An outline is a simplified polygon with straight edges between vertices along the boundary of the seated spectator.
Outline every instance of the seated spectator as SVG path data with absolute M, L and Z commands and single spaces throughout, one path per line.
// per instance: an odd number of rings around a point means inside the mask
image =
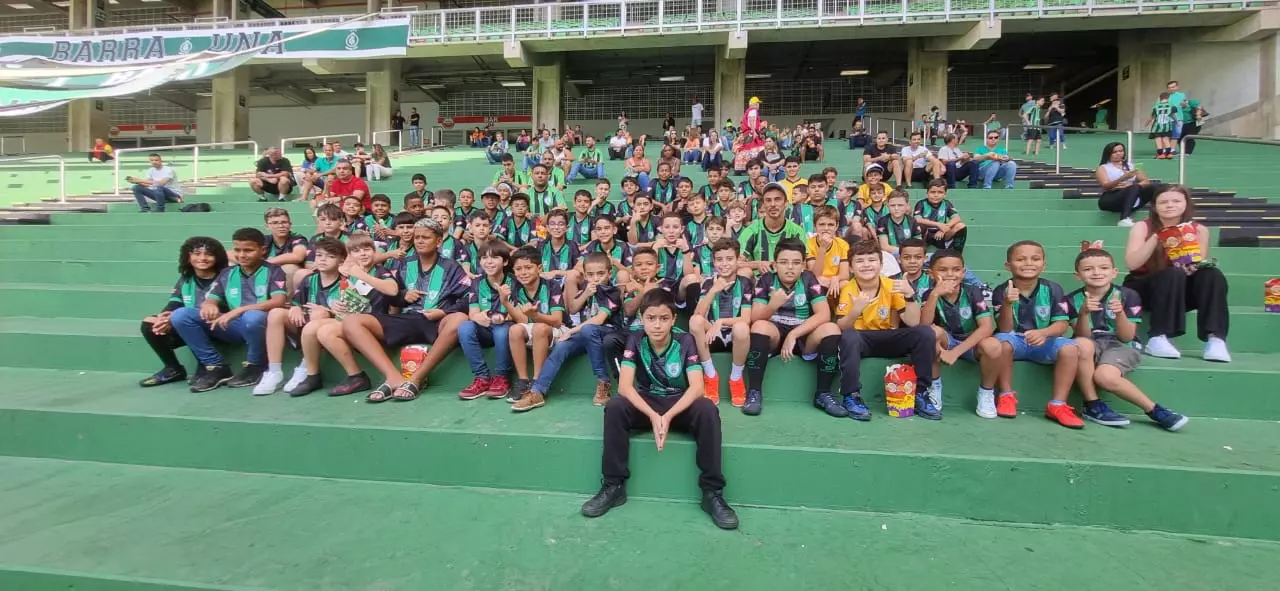
M 766 178 L 768 182 L 777 182 L 782 180 L 785 175 L 785 159 L 780 150 L 776 139 L 767 137 L 763 151 L 759 154 L 759 160 L 763 164 L 762 175 Z
M 824 154 L 821 142 L 821 135 L 815 134 L 810 135 L 805 138 L 796 153 L 800 158 L 802 162 L 821 162 Z
M 339 162 L 336 168 L 336 178 L 327 182 L 324 192 L 324 200 L 332 202 L 340 202 L 344 197 L 353 196 L 361 199 L 365 211 L 369 210 L 371 205 L 371 194 L 368 186 L 365 181 L 356 177 L 351 162 Z
M 371 155 L 365 150 L 364 144 L 357 141 L 354 145 L 355 153 L 351 155 L 349 159 L 354 169 L 355 173 L 358 178 L 364 179 L 368 178 L 367 166 L 371 159 Z
M 266 193 L 275 195 L 278 201 L 286 201 L 296 183 L 290 161 L 282 156 L 279 148 L 271 147 L 266 152 L 265 156 L 257 162 L 255 177 L 249 181 L 250 189 L 259 196 L 258 202 L 267 202 Z M 326 149 L 326 157 L 331 153 Z
M 939 149 L 937 157 L 944 167 L 944 176 L 948 189 L 954 189 L 958 180 L 967 180 L 969 189 L 977 188 L 979 179 L 977 162 L 973 160 L 970 154 L 959 149 L 958 145 L 963 141 L 955 135 L 948 135 L 944 137 L 945 145 Z
M 626 158 L 626 150 L 630 143 L 623 129 L 619 129 L 616 135 L 612 136 L 609 140 L 608 149 L 610 160 L 622 160 Z
M 368 179 L 375 181 L 383 180 L 391 177 L 393 171 L 389 157 L 386 153 L 384 147 L 380 144 L 373 144 L 372 149 L 373 150 L 365 165 Z
M 141 387 L 153 387 L 188 379 L 187 372 L 173 351 L 187 345 L 172 327 L 171 318 L 174 312 L 183 308 L 200 309 L 217 276 L 228 266 L 228 258 L 222 243 L 213 238 L 197 236 L 187 239 L 180 248 L 179 261 L 179 278 L 166 305 L 158 314 L 145 318 L 142 322 L 141 331 L 144 339 L 164 364 L 161 370 L 140 382 Z M 203 366 L 197 366 L 197 375 L 203 372 Z
M 111 145 L 107 143 L 101 138 L 96 138 L 92 147 L 88 154 L 89 161 L 107 162 L 114 159 L 114 151 Z
M 717 131 L 712 130 L 708 136 L 704 141 L 701 154 L 702 170 L 705 172 L 712 168 L 717 168 L 723 165 L 723 145 Z
M 487 147 L 486 154 L 486 158 L 490 164 L 501 164 L 503 156 L 507 155 L 508 145 L 502 132 L 497 132 L 494 141 Z
M 601 179 L 605 177 L 605 168 L 601 152 L 597 149 L 594 137 L 588 135 L 585 139 L 585 146 L 578 159 L 572 165 L 566 181 L 572 183 L 579 175 L 591 179 Z
M 1231 358 L 1225 340 L 1229 329 L 1228 286 L 1226 278 L 1209 257 L 1210 232 L 1207 227 L 1194 221 L 1195 209 L 1188 190 L 1179 184 L 1162 187 L 1151 204 L 1151 216 L 1131 228 L 1125 252 L 1125 264 L 1131 271 L 1124 281 L 1124 286 L 1137 292 L 1150 316 L 1146 352 L 1154 357 L 1179 358 L 1182 353 L 1169 341 L 1186 333 L 1186 313 L 1197 309 L 1197 338 L 1206 342 L 1202 356 L 1207 361 L 1230 362 Z
M 926 146 L 922 145 L 923 134 L 919 131 L 911 133 L 908 146 L 901 149 L 901 154 L 904 164 L 904 188 L 908 188 L 916 182 L 925 183 L 943 177 L 945 173 L 945 168 Z
M 1097 205 L 1100 210 L 1120 213 L 1122 217 L 1117 226 L 1130 227 L 1134 225 L 1132 213 L 1150 202 L 1157 189 L 1141 169 L 1134 168 L 1127 160 L 1125 145 L 1120 142 L 1111 142 L 1104 147 L 1100 163 L 1095 172 L 1095 176 L 1103 193 L 1099 196 Z
M 514 147 L 516 152 L 522 152 L 526 150 L 531 143 L 531 139 L 528 130 L 522 129 L 520 133 L 516 138 Z
M 153 153 L 149 155 L 150 167 L 146 170 L 147 178 L 141 178 L 130 176 L 126 177 L 127 181 L 133 184 L 132 193 L 142 212 L 146 213 L 150 210 L 147 202 L 148 198 L 155 203 L 154 210 L 159 213 L 164 211 L 166 203 L 170 202 L 183 203 L 182 191 L 177 181 L 176 174 L 170 167 L 164 164 L 159 154 Z
M 648 187 L 650 183 L 650 175 L 652 171 L 652 164 L 645 156 L 643 144 L 635 146 L 632 156 L 628 157 L 625 163 L 625 169 L 624 174 L 627 176 L 635 176 L 638 182 L 641 187 Z
M 687 133 L 683 153 L 683 162 L 688 163 L 696 163 L 701 162 L 702 156 L 701 149 L 702 143 L 699 134 L 691 133 Z
M 997 180 L 1003 180 L 1005 189 L 1013 189 L 1017 168 L 1016 163 L 1010 159 L 1006 150 L 1000 143 L 1001 136 L 999 131 L 988 131 L 986 135 L 986 142 L 974 151 L 973 160 L 979 162 L 979 174 L 982 180 L 984 189 L 991 189 L 993 184 Z
M 674 176 L 680 176 L 681 160 L 679 150 L 675 145 L 668 143 L 664 143 L 661 147 L 658 162 L 659 166 L 666 164 L 671 170 Z
M 315 151 L 312 147 L 309 146 L 304 149 L 304 159 L 300 166 L 301 180 L 301 195 L 303 199 L 310 199 L 313 190 L 323 189 L 323 176 L 317 171 L 316 166 L 319 159 Z
M 904 172 L 898 148 L 890 143 L 888 132 L 881 131 L 876 135 L 874 143 L 865 147 L 863 155 L 863 169 L 873 164 L 879 164 L 888 173 L 892 175 L 894 185 L 902 185 Z

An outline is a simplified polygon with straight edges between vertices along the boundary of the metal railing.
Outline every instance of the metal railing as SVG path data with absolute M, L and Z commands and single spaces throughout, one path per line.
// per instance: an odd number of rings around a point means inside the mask
M 394 141 L 397 151 L 403 151 L 405 138 L 408 134 L 408 130 L 403 130 L 389 129 L 376 131 L 371 134 L 371 144 L 383 143 L 384 149 Z M 387 142 L 379 142 L 380 135 L 386 135 Z
M 443 145 L 443 141 L 444 127 L 440 125 L 435 125 L 430 128 L 430 147 L 434 147 Z
M 27 153 L 26 143 L 26 139 L 24 135 L 10 135 L 8 136 L 0 136 L 0 156 L 4 156 L 11 155 L 9 148 L 16 140 L 19 147 L 18 151 L 11 154 L 23 155 Z
M 1182 137 L 1179 141 L 1178 157 L 1179 161 L 1178 166 L 1178 183 L 1182 185 L 1187 185 L 1186 174 L 1187 144 L 1188 140 L 1219 142 L 1270 146 L 1275 147 L 1280 147 L 1280 141 L 1249 138 L 1227 137 L 1193 134 Z
M 199 176 L 200 148 L 243 146 L 247 145 L 251 146 L 251 161 L 256 162 L 260 155 L 258 142 L 251 140 L 244 141 L 215 142 L 167 146 L 128 148 L 115 150 L 113 164 L 113 195 L 119 195 L 121 186 L 120 168 L 123 155 L 127 153 L 146 152 L 148 153 L 191 149 L 193 153 L 192 160 L 193 172 L 189 181 L 193 182 L 198 180 Z
M 322 145 L 330 143 L 332 140 L 340 138 L 354 138 L 356 142 L 362 142 L 362 136 L 358 133 L 339 133 L 337 134 L 304 136 L 285 138 L 281 138 L 279 148 L 283 155 L 287 157 L 287 153 L 290 143 L 302 140 L 307 140 L 322 139 Z M 319 154 L 322 150 L 316 150 Z
M 907 137 L 911 131 L 924 127 L 920 121 L 903 119 L 887 118 L 882 117 L 874 119 L 872 127 L 869 128 L 874 136 L 883 131 L 888 132 L 891 143 L 896 141 L 901 137 Z M 905 132 L 903 136 L 899 136 L 900 131 Z
M 1052 129 L 1059 129 L 1063 131 L 1061 138 L 1053 144 L 1054 154 L 1054 173 L 1059 174 L 1061 170 L 1062 148 L 1066 138 L 1066 132 L 1081 132 L 1095 134 L 1108 134 L 1125 135 L 1126 158 L 1134 161 L 1134 133 L 1130 131 L 1107 129 L 1042 125 L 1030 126 L 1023 124 L 1012 124 L 1003 128 L 1005 148 L 1011 155 L 1010 144 L 1014 135 L 1013 130 L 1016 129 L 1025 131 L 1029 127 L 1035 127 L 1042 130 L 1041 141 L 1048 141 Z M 1021 141 L 1026 141 L 1021 132 L 1017 134 Z
M 66 183 L 66 164 L 63 155 L 53 155 L 24 156 L 16 157 L 0 158 L 0 164 L 44 160 L 56 159 L 58 163 L 59 185 L 59 203 L 65 203 L 67 194 Z

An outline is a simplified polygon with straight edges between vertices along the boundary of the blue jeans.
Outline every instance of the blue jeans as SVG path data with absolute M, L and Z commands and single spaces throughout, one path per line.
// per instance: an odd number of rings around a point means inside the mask
M 487 378 L 493 376 L 507 376 L 514 370 L 508 338 L 509 323 L 492 325 L 488 327 L 481 327 L 473 321 L 467 320 L 458 327 L 458 341 L 467 359 L 473 373 L 476 377 Z M 494 372 L 490 373 L 485 360 L 483 348 L 493 346 L 495 355 Z
M 723 160 L 722 152 L 713 152 L 708 151 L 703 154 L 702 161 L 702 169 L 704 172 L 713 166 L 718 166 L 722 164 Z
M 1172 139 L 1176 141 L 1181 139 L 1183 132 L 1184 121 L 1179 120 L 1175 120 L 1173 123 L 1172 135 Z
M 486 158 L 490 164 L 501 164 L 502 158 L 505 154 L 505 152 L 497 152 L 490 150 L 486 150 Z
M 637 177 L 637 181 L 639 185 L 642 189 L 647 191 L 651 180 L 649 174 L 644 172 L 634 175 Z
M 693 149 L 693 150 L 684 150 L 683 161 L 686 163 L 696 163 L 701 161 L 702 156 L 700 150 Z
M 166 202 L 179 202 L 181 195 L 169 188 L 163 186 L 157 187 L 146 187 L 134 184 L 132 189 L 132 193 L 140 208 L 144 210 L 148 209 L 148 199 L 155 203 L 154 209 L 158 212 L 164 211 Z
M 574 181 L 579 174 L 586 178 L 593 179 L 605 178 L 605 167 L 603 162 L 592 165 L 588 165 L 584 166 L 581 162 L 575 162 L 572 166 L 566 181 L 570 182 Z
M 993 184 L 997 180 L 1002 180 L 1006 189 L 1013 189 L 1017 168 L 1016 163 L 1011 160 L 1006 162 L 997 162 L 985 163 L 980 168 L 980 172 L 982 179 L 984 189 L 991 189 Z
M 945 165 L 945 178 L 948 189 L 955 188 L 957 181 L 967 179 L 968 183 L 967 188 L 977 188 L 979 178 L 978 169 L 978 163 L 971 160 L 959 165 L 951 161 Z
M 409 126 L 409 143 L 411 147 L 421 147 L 421 128 L 417 126 Z
M 1049 144 L 1052 148 L 1057 142 L 1062 142 L 1065 147 L 1065 142 L 1063 124 L 1048 125 L 1049 137 Z
M 971 348 L 960 355 L 960 358 L 972 362 L 976 362 L 977 360 L 974 352 L 977 348 Z M 964 340 L 958 338 L 952 334 L 948 334 L 949 344 L 948 349 L 954 349 Z
M 199 308 L 183 307 L 174 311 L 170 318 L 171 325 L 187 345 L 201 365 L 210 366 L 224 365 L 225 361 L 219 351 L 214 347 L 212 339 L 230 343 L 245 343 L 247 347 L 247 362 L 257 365 L 265 365 L 267 361 L 265 337 L 267 321 L 267 312 L 252 310 L 243 313 L 229 323 L 226 328 L 214 329 L 200 317 Z
M 528 171 L 532 167 L 536 165 L 540 162 L 540 158 L 532 156 L 525 156 L 523 163 L 523 170 Z
M 765 167 L 762 172 L 765 177 L 771 182 L 777 182 L 785 178 L 785 170 L 781 168 L 775 171 L 771 171 L 768 167 Z
M 572 358 L 586 353 L 594 374 L 599 381 L 609 381 L 610 377 L 606 363 L 603 342 L 604 335 L 612 329 L 588 323 L 583 325 L 579 331 L 567 340 L 555 344 L 551 351 L 531 389 L 545 395 L 565 362 Z
M 1064 347 L 1075 345 L 1074 341 L 1064 337 L 1057 337 L 1047 338 L 1043 344 L 1037 347 L 1029 345 L 1023 333 L 999 333 L 994 336 L 1002 342 L 1009 343 L 1013 349 L 1013 361 L 1029 361 L 1043 365 L 1055 365 L 1060 350 Z

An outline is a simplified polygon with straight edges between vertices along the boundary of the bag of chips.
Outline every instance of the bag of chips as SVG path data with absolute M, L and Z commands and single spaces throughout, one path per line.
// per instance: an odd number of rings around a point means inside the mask
M 339 320 L 350 314 L 362 314 L 371 312 L 371 302 L 367 296 L 370 286 L 358 280 L 353 282 L 345 276 L 340 282 L 340 289 L 338 301 L 342 303 L 346 311 L 342 313 L 335 313 L 335 317 Z
M 1170 263 L 1179 266 L 1188 266 L 1200 263 L 1204 257 L 1196 226 L 1193 222 L 1187 222 L 1164 228 L 1157 233 L 1157 240 L 1163 247 Z
M 1272 313 L 1280 313 L 1280 278 L 1272 278 L 1264 283 L 1264 311 Z
M 885 382 L 885 395 L 889 417 L 905 418 L 914 416 L 915 394 L 917 376 L 913 366 L 905 364 L 896 364 L 886 367 Z
M 430 348 L 430 345 L 421 344 L 404 346 L 400 352 L 400 364 L 402 375 L 405 379 L 409 379 L 425 360 L 426 355 Z

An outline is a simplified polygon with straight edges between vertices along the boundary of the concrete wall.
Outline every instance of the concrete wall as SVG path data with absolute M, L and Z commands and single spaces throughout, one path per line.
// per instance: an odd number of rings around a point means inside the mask
M 321 105 L 306 107 L 262 107 L 250 109 L 250 138 L 259 142 L 263 147 L 277 145 L 281 138 L 309 135 L 328 134 L 364 133 L 363 113 L 365 108 L 363 103 L 346 105 Z M 433 126 L 439 111 L 437 103 L 401 103 L 402 114 L 407 118 L 410 107 L 417 107 L 425 127 Z M 197 137 L 200 142 L 210 142 L 211 110 L 201 109 L 197 114 Z M 385 142 L 386 138 L 380 135 L 378 140 Z M 350 144 L 352 140 L 345 140 L 346 145 Z M 367 143 L 372 138 L 363 138 Z
M 1178 81 L 1189 98 L 1200 100 L 1211 115 L 1203 131 L 1212 135 L 1235 135 L 1246 136 L 1275 135 L 1273 130 L 1263 130 L 1259 109 L 1260 97 L 1264 94 L 1260 74 L 1263 63 L 1263 42 L 1240 42 L 1236 43 L 1189 43 L 1172 45 L 1170 77 Z M 1148 102 L 1153 102 L 1156 97 L 1152 95 Z M 1273 56 L 1270 62 L 1275 63 Z

